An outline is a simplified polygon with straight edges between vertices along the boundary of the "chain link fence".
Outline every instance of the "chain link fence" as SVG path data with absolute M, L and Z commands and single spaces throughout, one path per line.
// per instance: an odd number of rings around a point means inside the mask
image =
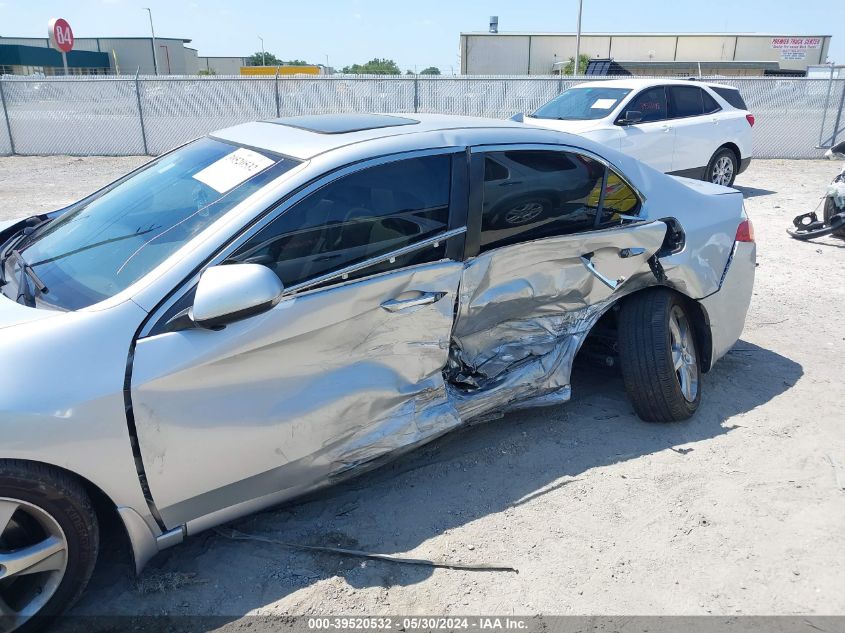
M 600 79 L 527 76 L 512 77 L 352 76 L 298 77 L 216 77 L 85 77 L 30 78 L 4 77 L 0 81 L 0 154 L 155 155 L 214 130 L 252 120 L 294 115 L 358 111 L 362 112 L 443 113 L 506 118 L 518 112 L 531 112 L 575 83 Z M 816 158 L 836 139 L 845 138 L 845 79 L 762 78 L 712 79 L 739 88 L 757 122 L 753 128 L 755 158 Z

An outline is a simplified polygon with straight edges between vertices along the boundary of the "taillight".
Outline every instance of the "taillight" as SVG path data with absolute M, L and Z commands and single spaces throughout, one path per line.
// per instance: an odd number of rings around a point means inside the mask
M 755 118 L 753 114 L 747 113 L 746 118 L 750 126 L 753 127 L 755 122 Z
M 738 242 L 748 242 L 752 243 L 755 242 L 754 228 L 751 220 L 745 218 L 739 225 L 736 232 L 735 240 Z

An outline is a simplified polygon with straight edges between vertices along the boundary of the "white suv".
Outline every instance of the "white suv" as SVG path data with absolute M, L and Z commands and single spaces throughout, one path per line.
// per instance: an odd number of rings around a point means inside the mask
M 745 170 L 750 162 L 754 117 L 749 112 L 738 90 L 730 86 L 684 80 L 627 79 L 585 83 L 574 86 L 523 119 L 526 124 L 579 134 L 622 151 L 666 173 L 700 179 L 727 186 L 732 185 L 737 174 Z

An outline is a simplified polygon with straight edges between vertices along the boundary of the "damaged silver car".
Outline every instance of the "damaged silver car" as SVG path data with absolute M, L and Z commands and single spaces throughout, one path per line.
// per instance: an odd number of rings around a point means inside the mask
M 754 280 L 755 244 L 740 192 L 716 185 L 664 175 L 619 152 L 577 136 L 506 121 L 445 116 L 348 114 L 286 118 L 239 125 L 175 149 L 66 209 L 0 225 L 0 363 L 4 368 L 0 399 L 0 622 L 11 629 L 34 617 L 58 614 L 79 595 L 91 574 L 98 552 L 98 509 L 114 509 L 125 527 L 138 571 L 157 552 L 197 532 L 316 489 L 411 449 L 462 425 L 525 407 L 557 405 L 569 399 L 572 361 L 582 347 L 619 364 L 634 409 L 645 421 L 672 422 L 690 417 L 703 399 L 701 376 L 734 344 L 742 330 Z

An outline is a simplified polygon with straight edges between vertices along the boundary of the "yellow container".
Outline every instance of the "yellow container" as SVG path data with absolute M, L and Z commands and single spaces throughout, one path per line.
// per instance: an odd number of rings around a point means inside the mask
M 300 74 L 309 75 L 317 75 L 321 74 L 321 67 L 314 65 L 283 65 L 281 66 L 245 66 L 240 68 L 240 75 L 296 75 Z

